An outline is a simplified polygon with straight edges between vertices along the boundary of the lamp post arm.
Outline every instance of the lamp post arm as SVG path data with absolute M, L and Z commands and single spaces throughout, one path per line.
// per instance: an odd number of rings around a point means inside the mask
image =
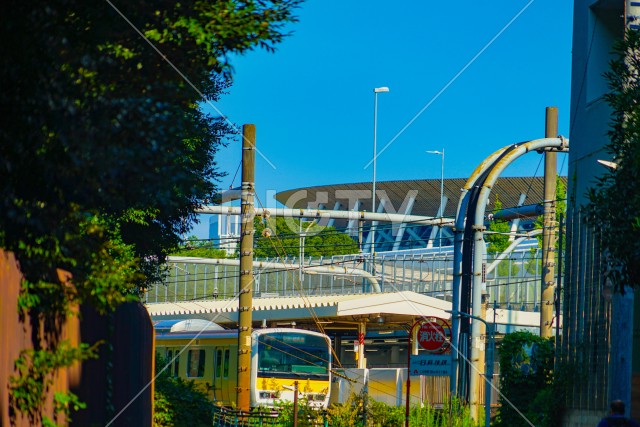
M 489 328 L 489 323 L 485 320 L 479 317 L 470 314 L 465 312 L 461 312 L 454 310 L 444 310 L 444 311 L 449 313 L 453 316 L 462 316 L 477 320 L 485 324 L 486 327 Z

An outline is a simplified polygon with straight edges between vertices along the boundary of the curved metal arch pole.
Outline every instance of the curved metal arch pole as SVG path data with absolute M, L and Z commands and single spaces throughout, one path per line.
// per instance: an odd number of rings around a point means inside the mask
M 476 182 L 495 162 L 504 152 L 507 148 L 505 147 L 498 150 L 487 157 L 473 172 L 462 188 L 453 229 L 454 234 L 453 257 L 452 310 L 456 312 L 460 311 L 460 290 L 462 278 L 462 249 L 463 245 L 466 213 L 468 208 L 470 196 L 469 190 L 473 188 Z M 457 380 L 459 361 L 459 345 L 460 321 L 458 316 L 452 316 L 452 328 L 451 341 L 453 352 L 452 365 L 450 377 L 450 391 L 452 396 L 457 394 Z
M 474 233 L 473 277 L 472 296 L 472 316 L 481 317 L 483 286 L 482 268 L 485 248 L 484 239 L 484 221 L 486 206 L 490 193 L 498 178 L 505 168 L 518 158 L 527 153 L 547 148 L 555 148 L 559 151 L 568 151 L 569 141 L 561 136 L 557 138 L 542 138 L 523 143 L 512 150 L 494 164 L 481 188 L 476 207 L 473 227 Z M 472 346 L 471 351 L 471 362 L 477 362 L 481 356 L 481 337 L 484 332 L 484 326 L 480 321 L 472 322 L 471 339 Z M 477 406 L 479 402 L 479 389 L 480 373 L 476 368 L 476 372 L 472 372 L 470 378 L 470 402 L 472 409 L 472 416 L 477 414 Z

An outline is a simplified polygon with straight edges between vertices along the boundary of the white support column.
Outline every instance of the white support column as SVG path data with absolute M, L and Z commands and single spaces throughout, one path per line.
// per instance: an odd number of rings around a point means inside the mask
M 334 212 L 336 210 L 340 210 L 342 206 L 340 202 L 336 202 L 333 208 Z M 335 220 L 336 219 L 332 218 L 328 220 L 327 226 L 334 226 L 335 222 Z
M 432 228 L 427 245 L 428 250 L 429 249 L 433 247 L 433 241 L 436 237 L 440 228 L 439 226 L 435 225 Z M 441 202 L 440 206 L 437 213 L 436 217 L 443 217 L 444 210 L 449 199 L 445 196 L 443 196 Z
M 377 229 L 376 233 L 376 237 L 377 243 L 390 243 L 394 242 L 394 238 L 390 232 L 386 230 L 382 231 Z
M 404 222 L 399 225 L 393 249 L 394 251 L 399 250 L 404 234 L 406 228 L 406 224 Z M 409 199 L 404 210 L 403 214 L 407 215 L 411 214 L 413 207 L 415 203 L 417 192 L 416 195 L 412 195 Z
M 377 228 L 379 223 L 378 221 L 371 221 L 371 228 L 368 234 L 365 244 L 365 248 L 368 248 L 368 253 L 376 243 L 371 241 L 371 240 L 374 235 L 371 230 Z M 377 207 L 376 213 L 380 213 L 385 212 L 385 206 L 388 199 L 384 198 L 381 198 Z
M 416 245 L 419 244 L 425 244 L 425 246 L 427 242 L 418 234 L 411 228 L 407 228 L 409 229 L 406 229 L 406 232 L 413 237 L 416 241 Z
M 349 220 L 348 223 L 346 231 L 348 235 L 353 236 L 357 236 L 358 232 L 358 225 L 359 221 L 354 219 L 355 220 Z M 360 210 L 362 203 L 360 200 L 357 200 L 354 205 L 352 210 L 356 212 Z

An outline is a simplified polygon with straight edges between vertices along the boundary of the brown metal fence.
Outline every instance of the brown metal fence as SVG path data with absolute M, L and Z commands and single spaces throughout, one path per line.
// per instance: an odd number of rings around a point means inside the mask
M 12 254 L 0 250 L 0 324 L 2 328 L 0 335 L 0 425 L 21 427 L 42 425 L 41 417 L 46 416 L 53 419 L 53 397 L 56 392 L 74 391 L 88 408 L 72 414 L 72 426 L 152 426 L 153 392 L 152 381 L 154 369 L 153 362 L 154 331 L 146 309 L 139 303 L 123 304 L 113 314 L 99 315 L 89 307 L 81 307 L 79 316 L 68 317 L 56 323 L 54 328 L 42 321 L 20 316 L 17 303 L 22 279 L 18 264 Z M 39 347 L 68 339 L 70 344 L 104 342 L 99 348 L 100 359 L 87 361 L 80 365 L 59 369 L 46 393 L 42 411 L 34 419 L 18 412 L 12 407 L 9 386 L 10 377 L 17 375 L 15 363 L 22 351 Z M 69 281 L 71 276 L 59 271 L 60 278 Z M 70 424 L 64 419 L 57 419 L 59 425 Z M 54 334 L 39 333 L 45 330 Z
M 22 277 L 13 254 L 0 250 L 0 323 L 2 330 L 0 334 L 0 425 L 7 426 L 26 427 L 36 425 L 41 425 L 39 420 L 31 419 L 25 415 L 14 411 L 10 404 L 9 383 L 11 378 L 17 372 L 14 365 L 23 350 L 29 350 L 34 348 L 34 337 L 38 335 L 34 329 L 43 330 L 45 325 L 41 322 L 36 322 L 31 319 L 19 317 L 17 304 Z M 68 391 L 69 384 L 76 378 L 79 370 L 76 366 L 70 369 L 60 369 L 53 379 L 53 383 L 46 394 L 41 415 L 53 419 L 53 399 L 54 393 Z M 71 318 L 61 328 L 62 334 L 59 339 L 68 339 L 72 344 L 77 344 L 78 340 L 79 327 L 77 319 Z M 36 347 L 47 343 L 35 342 Z
M 576 410 L 606 413 L 608 405 L 608 368 L 611 315 L 611 304 L 602 296 L 602 270 L 603 262 L 598 235 L 586 224 L 583 213 L 578 210 L 569 220 L 567 230 L 567 256 L 563 302 L 564 306 L 563 330 L 560 359 L 572 372 L 568 401 L 572 408 Z

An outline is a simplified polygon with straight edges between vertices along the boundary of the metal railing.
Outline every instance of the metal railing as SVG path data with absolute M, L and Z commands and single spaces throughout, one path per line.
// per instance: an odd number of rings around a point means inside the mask
M 226 407 L 214 406 L 212 427 L 261 427 L 265 426 L 284 427 L 291 427 L 293 424 L 290 418 L 294 417 L 292 413 L 282 416 L 277 409 L 255 408 L 249 412 L 241 411 Z M 302 410 L 297 415 L 299 425 L 319 427 L 328 427 L 328 419 L 326 411 L 318 411 L 312 410 L 313 414 Z
M 302 263 L 303 271 L 305 266 L 331 265 L 346 268 L 347 274 L 308 273 L 300 274 L 301 267 L 299 258 L 269 259 L 262 261 L 275 261 L 286 264 L 288 268 L 272 269 L 254 268 L 255 283 L 253 291 L 255 297 L 283 297 L 304 295 L 308 296 L 365 293 L 372 292 L 369 283 L 360 276 L 348 274 L 349 269 L 367 270 L 377 278 L 382 292 L 411 291 L 446 300 L 451 300 L 453 273 L 453 256 L 451 252 L 436 253 L 405 254 L 382 254 L 376 257 L 374 262 L 369 254 L 344 255 L 331 257 L 305 258 Z M 152 287 L 145 295 L 145 303 L 175 302 L 195 300 L 230 299 L 237 295 L 239 267 L 235 266 L 171 262 L 164 282 Z M 486 282 L 490 301 L 495 301 L 503 308 L 528 311 L 538 311 L 540 298 L 541 251 L 527 249 L 514 252 L 501 261 L 493 271 L 487 275 Z M 487 266 L 493 262 L 493 256 L 487 256 Z
M 212 425 L 215 427 L 250 427 L 273 426 L 280 426 L 281 424 L 278 419 L 278 412 L 269 410 L 259 410 L 248 412 L 222 407 L 215 406 Z

